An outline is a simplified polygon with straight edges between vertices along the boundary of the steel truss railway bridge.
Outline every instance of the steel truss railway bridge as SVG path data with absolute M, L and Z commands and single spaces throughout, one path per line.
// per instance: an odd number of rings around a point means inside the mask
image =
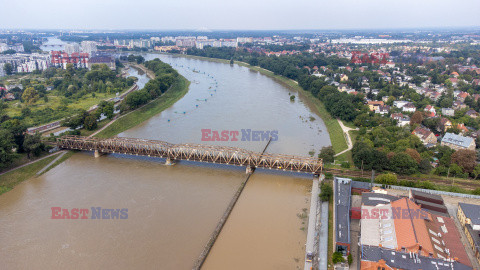
M 247 173 L 251 172 L 256 168 L 264 168 L 288 171 L 311 173 L 317 175 L 322 172 L 323 164 L 322 159 L 317 158 L 278 154 L 261 153 L 249 151 L 242 148 L 196 144 L 172 144 L 164 141 L 119 137 L 103 139 L 79 136 L 64 136 L 57 139 L 57 147 L 64 149 L 90 151 L 94 151 L 96 157 L 105 153 L 113 153 L 154 157 L 166 158 L 166 164 L 170 164 L 175 160 L 184 160 L 215 163 L 242 166 L 247 166 Z

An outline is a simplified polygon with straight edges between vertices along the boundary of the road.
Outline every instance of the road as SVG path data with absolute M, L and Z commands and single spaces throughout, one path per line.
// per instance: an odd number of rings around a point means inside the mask
M 313 180 L 312 186 L 311 199 L 311 203 L 309 217 L 307 237 L 306 248 L 306 254 L 309 252 L 314 252 L 315 248 L 315 239 L 317 235 L 316 225 L 317 223 L 317 210 L 319 195 L 319 180 L 315 177 Z M 304 270 L 308 270 L 312 269 L 313 262 L 309 262 L 305 259 L 305 265 Z M 318 259 L 316 255 L 314 259 Z

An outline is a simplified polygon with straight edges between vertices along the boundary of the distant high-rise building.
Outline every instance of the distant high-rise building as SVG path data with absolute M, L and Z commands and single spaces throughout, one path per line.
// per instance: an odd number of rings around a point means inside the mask
M 68 54 L 76 53 L 80 52 L 80 47 L 78 43 L 70 43 L 65 45 L 65 52 Z
M 97 51 L 97 47 L 96 42 L 92 41 L 82 41 L 81 43 L 82 51 L 89 54 L 93 54 L 91 53 Z

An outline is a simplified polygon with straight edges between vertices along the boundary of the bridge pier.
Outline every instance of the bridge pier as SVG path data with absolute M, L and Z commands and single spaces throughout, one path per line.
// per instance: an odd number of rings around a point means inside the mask
M 105 153 L 100 152 L 99 150 L 95 150 L 94 153 L 94 157 L 97 158 L 105 154 Z
M 169 165 L 174 165 L 175 164 L 170 157 L 167 157 L 165 164 L 166 165 L 171 166 Z
M 246 174 L 248 174 L 248 175 L 253 173 L 255 171 L 255 167 L 253 166 L 247 166 L 246 169 Z

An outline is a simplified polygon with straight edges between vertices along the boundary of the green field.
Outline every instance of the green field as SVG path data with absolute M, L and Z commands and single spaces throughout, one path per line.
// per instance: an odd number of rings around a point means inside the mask
M 171 88 L 158 98 L 147 104 L 123 116 L 95 136 L 101 138 L 108 138 L 116 135 L 126 130 L 130 129 L 156 115 L 171 106 L 186 94 L 188 90 L 190 82 L 185 78 L 179 74 L 178 80 L 173 84 Z

